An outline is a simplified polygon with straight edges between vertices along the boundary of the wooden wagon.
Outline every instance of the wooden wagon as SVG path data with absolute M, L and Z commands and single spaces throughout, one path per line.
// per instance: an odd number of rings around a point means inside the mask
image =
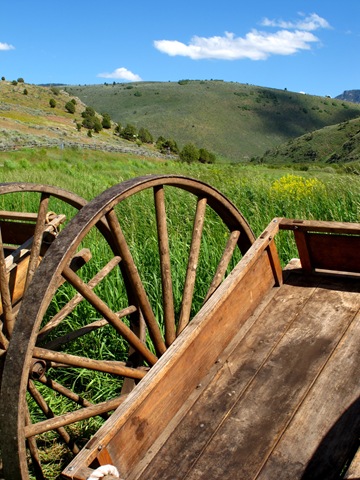
M 7 350 L 1 389 L 1 436 L 6 480 L 28 479 L 30 471 L 37 478 L 47 478 L 37 463 L 35 439 L 47 431 L 61 430 L 77 421 L 114 412 L 63 469 L 62 476 L 69 479 L 85 480 L 101 465 L 115 465 L 123 479 L 239 479 L 360 479 L 360 393 L 359 377 L 360 341 L 360 224 L 275 218 L 256 240 L 242 214 L 220 192 L 199 181 L 177 176 L 148 176 L 123 183 L 108 190 L 82 208 L 53 242 L 26 290 Z M 160 276 L 163 294 L 162 311 L 156 315 L 151 301 L 147 279 L 137 267 L 131 243 L 124 233 L 122 217 L 117 208 L 131 196 L 151 192 L 158 235 Z M 182 297 L 179 308 L 174 300 L 171 270 L 171 225 L 167 221 L 165 195 L 170 188 L 194 196 L 196 204 Z M 123 379 L 120 394 L 113 399 L 95 403 L 48 378 L 49 374 L 66 366 L 105 372 Z M 204 226 L 208 208 L 225 224 L 228 234 L 201 307 L 193 311 L 196 293 L 196 270 L 207 265 L 200 258 L 207 230 Z M 69 353 L 65 348 L 75 340 L 109 327 L 128 342 L 127 359 L 97 359 Z M 107 269 L 101 265 L 97 274 L 85 282 L 70 264 L 94 230 L 106 241 L 112 254 Z M 37 420 L 26 413 L 27 397 L 44 398 L 34 390 L 36 382 L 46 384 L 82 407 L 56 416 L 43 405 L 44 419 Z M 120 268 L 128 300 L 116 310 L 101 298 L 101 290 L 94 292 L 95 277 L 107 277 L 117 264 Z M 86 324 L 46 340 L 46 332 L 54 330 L 73 309 L 74 298 L 88 303 L 102 317 L 95 320 L 90 314 Z M 293 230 L 299 255 L 282 270 L 276 247 L 277 239 Z M 71 284 L 76 293 L 58 312 L 48 311 L 63 282 Z M 240 257 L 233 269 L 230 262 L 238 249 Z M 40 362 L 42 372 L 37 373 L 33 367 Z M 214 219 L 211 215 L 210 238 Z

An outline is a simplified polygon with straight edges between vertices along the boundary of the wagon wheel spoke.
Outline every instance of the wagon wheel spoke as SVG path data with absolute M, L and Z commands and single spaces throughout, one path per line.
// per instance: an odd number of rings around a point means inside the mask
M 29 450 L 32 464 L 36 480 L 46 480 L 42 472 L 41 463 L 37 446 L 36 438 L 33 436 L 27 438 L 27 443 Z M 30 413 L 26 404 L 25 424 L 30 426 L 31 422 Z
M 73 391 L 50 379 L 44 376 L 36 380 L 38 381 L 66 398 L 83 407 L 68 414 L 56 415 L 50 408 L 45 400 L 36 387 L 34 381 L 29 380 L 28 390 L 30 394 L 34 399 L 47 420 L 34 423 L 29 420 L 26 423 L 26 435 L 27 439 L 34 439 L 35 435 L 56 429 L 63 440 L 74 454 L 78 453 L 79 449 L 63 427 L 71 424 L 75 421 L 83 420 L 98 415 L 105 419 L 108 418 L 108 413 L 118 407 L 125 399 L 126 395 L 115 398 L 108 402 L 103 402 L 96 405 L 77 395 Z
M 216 290 L 221 283 L 224 277 L 227 270 L 235 249 L 236 249 L 238 240 L 240 236 L 240 230 L 235 230 L 230 234 L 222 255 L 211 283 L 208 291 L 205 297 L 204 304 Z
M 144 359 L 151 365 L 157 362 L 157 358 L 131 330 L 126 324 L 120 321 L 116 314 L 112 311 L 102 299 L 96 295 L 90 287 L 83 282 L 81 278 L 76 275 L 70 268 L 66 267 L 62 273 L 64 277 L 83 297 L 87 299 L 90 304 L 114 327 L 117 332 L 129 342 L 136 350 L 140 352 Z
M 47 420 L 42 421 L 26 426 L 24 430 L 25 439 L 27 438 L 54 430 L 57 430 L 62 427 L 97 416 L 100 416 L 104 413 L 106 413 L 116 409 L 124 400 L 121 396 L 113 399 L 99 403 L 95 405 L 87 407 L 50 418 Z
M 33 381 L 29 379 L 28 387 L 28 391 L 37 404 L 40 409 L 44 415 L 48 419 L 52 419 L 56 417 L 46 401 L 37 389 Z M 59 426 L 56 428 L 57 432 L 64 442 L 74 454 L 78 453 L 79 449 L 72 439 L 68 433 L 62 426 Z M 30 428 L 33 424 L 29 423 L 26 428 Z M 32 438 L 35 436 L 33 435 L 27 438 Z
M 42 375 L 37 380 L 52 390 L 62 395 L 68 399 L 72 401 L 81 406 L 90 406 L 93 404 L 87 400 L 74 392 L 74 391 L 51 379 L 46 377 L 46 375 Z
M 84 298 L 79 292 L 70 299 L 65 306 L 55 315 L 53 317 L 39 332 L 38 341 L 42 341 L 46 337 L 48 333 L 61 323 L 76 307 Z M 88 287 L 91 289 L 95 288 L 114 268 L 118 265 L 121 260 L 120 256 L 116 256 L 108 262 L 106 266 L 99 271 L 88 283 Z
M 166 215 L 164 186 L 158 186 L 154 188 L 154 197 L 157 229 L 161 272 L 162 294 L 164 309 L 164 318 L 165 340 L 167 348 L 176 339 L 175 319 L 175 311 L 173 297 L 173 289 L 171 271 L 170 251 Z
M 138 271 L 123 233 L 119 221 L 113 209 L 106 216 L 110 228 L 117 248 L 125 264 L 124 268 L 125 268 L 130 282 L 138 300 L 143 315 L 158 356 L 165 352 L 166 348 L 165 344 L 161 335 L 160 329 L 150 303 L 143 284 L 140 278 Z M 140 345 L 135 346 L 130 342 L 131 345 L 139 350 L 141 354 Z
M 190 318 L 190 314 L 195 283 L 198 262 L 200 251 L 202 233 L 204 224 L 207 199 L 205 198 L 198 199 L 195 217 L 191 244 L 186 275 L 184 290 L 179 321 L 177 331 L 177 335 L 179 335 L 189 322 Z
M 101 360 L 96 360 L 86 357 L 48 350 L 43 348 L 34 347 L 33 354 L 38 359 L 51 362 L 51 366 L 66 365 L 70 367 L 85 368 L 91 370 L 107 373 L 109 373 L 120 376 L 124 376 L 140 380 L 145 376 L 146 370 L 135 369 L 130 367 L 127 367 L 125 362 Z
M 46 220 L 48 209 L 50 195 L 47 193 L 42 193 L 40 199 L 38 212 L 36 224 L 31 249 L 29 262 L 26 279 L 25 288 L 27 288 L 32 279 L 38 264 L 38 259 L 40 255 L 43 234 L 43 230 Z
M 39 435 L 50 436 L 62 429 L 92 433 L 126 397 L 131 402 L 131 391 L 143 378 L 162 355 L 170 354 L 177 335 L 184 334 L 187 326 L 204 302 L 216 290 L 237 257 L 245 253 L 254 241 L 254 235 L 240 212 L 218 191 L 199 181 L 184 177 L 151 175 L 127 181 L 108 189 L 81 209 L 54 241 L 35 272 L 24 297 L 17 317 L 4 368 L 4 379 L 1 390 L 0 407 L 10 405 L 8 414 L 12 419 L 3 432 L 11 440 L 0 445 L 6 456 L 13 458 L 9 466 L 3 464 L 10 477 L 29 480 L 29 468 L 26 461 L 26 443 L 30 444 Z M 58 410 L 51 401 L 52 414 L 44 415 L 48 408 L 43 404 L 44 420 L 25 423 L 23 415 L 28 384 L 47 399 L 55 397 L 65 407 Z M 88 248 L 91 252 L 81 268 L 72 267 L 73 259 Z M 6 415 L 3 407 L 0 415 Z M 88 433 L 80 433 L 82 439 Z

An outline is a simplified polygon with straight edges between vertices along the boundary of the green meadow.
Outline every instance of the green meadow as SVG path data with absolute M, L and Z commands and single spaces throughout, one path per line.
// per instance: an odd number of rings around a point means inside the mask
M 330 168 L 310 167 L 306 171 L 247 164 L 186 164 L 176 161 L 151 160 L 140 157 L 75 149 L 31 149 L 0 154 L 0 182 L 28 182 L 54 185 L 69 190 L 90 200 L 114 185 L 134 177 L 152 174 L 175 174 L 187 176 L 205 182 L 219 190 L 234 203 L 247 220 L 257 237 L 274 217 L 280 217 L 358 222 L 360 218 L 360 176 L 340 173 Z M 163 315 L 154 208 L 149 196 L 134 195 L 133 201 L 118 205 L 117 213 L 156 316 L 161 326 Z M 171 255 L 175 310 L 180 308 L 195 206 L 193 198 L 175 192 L 169 199 L 168 227 L 171 235 Z M 199 309 L 208 285 L 210 273 L 216 266 L 224 246 L 226 232 L 210 212 L 201 247 L 202 258 L 200 262 L 195 287 L 192 316 Z M 85 398 L 97 402 L 107 400 L 119 394 L 121 383 L 111 375 L 70 368 L 57 374 L 57 380 L 80 390 Z M 127 347 L 113 330 L 101 329 L 78 339 L 68 346 L 68 353 L 84 356 L 90 353 L 100 359 L 126 359 Z M 95 291 L 115 312 L 126 306 L 126 292 L 118 273 L 114 270 Z M 108 262 L 109 248 L 91 231 L 81 244 L 91 249 L 92 259 L 84 269 L 84 280 L 88 281 Z M 57 478 L 60 458 L 64 464 L 70 460 L 66 452 L 56 440 L 51 437 L 44 441 L 42 456 L 47 478 Z M 54 335 L 62 336 L 96 318 L 97 312 L 85 304 L 78 307 Z M 37 208 L 37 201 L 30 200 L 25 193 L 18 196 L 4 195 L 0 200 L 0 210 L 32 211 Z M 73 434 L 80 437 L 80 447 L 99 427 L 99 421 L 93 419 L 69 428 Z M 297 254 L 290 235 L 280 235 L 277 244 L 283 266 Z M 50 304 L 47 315 L 54 315 L 74 294 L 72 288 L 65 284 Z M 40 389 L 52 411 L 65 412 L 71 407 L 58 395 L 51 395 Z M 65 213 L 69 218 L 76 213 L 69 206 L 56 202 L 52 207 L 56 213 Z M 31 399 L 30 401 L 33 421 L 41 419 Z
M 216 164 L 212 165 L 194 164 L 186 164 L 176 161 L 165 161 L 127 155 L 77 149 L 60 150 L 56 149 L 25 150 L 14 152 L 0 152 L 0 176 L 1 182 L 23 181 L 53 185 L 67 189 L 90 200 L 111 186 L 134 177 L 150 174 L 178 174 L 201 180 L 218 189 L 233 202 L 246 218 L 257 236 L 273 217 L 282 216 L 294 218 L 318 219 L 357 222 L 360 217 L 360 177 L 356 175 L 338 173 L 330 167 L 311 166 L 305 171 L 278 166 L 269 166 L 245 164 Z M 141 228 L 141 217 L 135 228 Z

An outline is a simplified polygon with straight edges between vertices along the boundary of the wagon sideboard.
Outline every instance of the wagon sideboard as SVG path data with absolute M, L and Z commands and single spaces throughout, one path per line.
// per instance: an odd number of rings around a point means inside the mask
M 97 466 L 110 463 L 117 467 L 122 477 L 130 480 L 171 479 L 302 479 L 336 479 L 347 469 L 347 479 L 360 478 L 359 454 L 360 408 L 359 362 L 360 356 L 360 224 L 274 219 L 188 326 L 123 403 L 63 472 L 65 478 L 85 480 Z M 293 261 L 282 271 L 274 240 L 280 229 L 294 230 L 300 261 Z

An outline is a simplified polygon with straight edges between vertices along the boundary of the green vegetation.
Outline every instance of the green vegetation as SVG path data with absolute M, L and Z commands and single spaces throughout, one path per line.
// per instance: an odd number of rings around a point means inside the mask
M 280 216 L 315 219 L 347 221 L 360 221 L 360 176 L 340 173 L 311 165 L 306 172 L 283 167 L 275 168 L 262 165 L 226 164 L 207 164 L 152 160 L 130 154 L 124 155 L 78 149 L 26 149 L 8 153 L 0 152 L 0 182 L 22 181 L 53 184 L 77 193 L 90 200 L 114 184 L 138 176 L 152 173 L 179 174 L 196 178 L 219 189 L 242 211 L 257 236 L 264 230 L 273 217 Z M 133 201 L 125 200 L 119 207 L 121 214 L 120 219 L 124 233 L 131 241 L 132 254 L 148 291 L 150 301 L 157 316 L 162 316 L 159 266 L 157 262 L 157 236 L 151 196 L 134 195 Z M 192 228 L 195 204 L 186 200 L 186 195 L 171 196 L 167 205 L 170 232 L 175 234 L 172 238 L 173 279 L 176 306 L 181 295 L 189 245 L 188 231 Z M 87 399 L 104 400 L 117 395 L 119 391 L 119 380 L 101 373 L 90 376 L 87 371 L 75 372 L 65 368 L 65 374 L 70 384 L 76 384 Z M 207 213 L 211 221 L 209 234 L 200 247 L 206 261 L 199 264 L 199 276 L 196 286 L 195 301 L 199 302 L 207 281 L 207 276 L 214 266 L 226 240 L 223 229 L 217 226 L 211 215 Z M 74 353 L 86 356 L 90 353 L 101 352 L 101 358 L 110 359 L 114 356 L 119 360 L 123 358 L 125 347 L 105 329 L 100 329 L 73 342 Z M 46 478 L 52 479 L 57 478 L 60 458 L 69 461 L 62 446 L 48 439 L 45 459 Z M 107 260 L 107 250 L 97 237 L 91 243 L 92 259 L 84 270 L 84 277 L 90 279 Z M 109 276 L 106 282 L 99 285 L 97 293 L 102 295 L 113 309 L 124 291 L 113 286 L 119 280 L 114 271 L 114 276 Z M 288 232 L 278 236 L 277 243 L 283 265 L 297 254 Z M 80 438 L 80 447 L 99 427 L 98 421 L 93 419 L 71 428 L 73 435 Z M 91 319 L 98 318 L 92 310 L 80 310 L 87 307 L 80 304 L 71 317 L 71 325 L 61 328 L 78 328 Z M 68 284 L 61 288 L 61 295 L 52 306 L 58 311 L 73 293 Z M 66 411 L 67 403 L 55 396 L 47 399 L 53 412 Z M 0 197 L 1 209 L 15 209 L 24 210 L 24 195 L 18 205 L 6 204 L 6 196 Z M 55 211 L 70 217 L 73 213 L 71 207 L 56 204 L 50 208 Z M 30 212 L 37 207 L 29 205 Z
M 105 113 L 102 116 L 102 127 L 106 129 L 110 129 L 112 125 L 111 122 L 111 118 L 109 114 Z
M 356 169 L 360 172 L 359 166 L 360 162 L 360 118 L 346 121 L 339 124 L 326 127 L 317 131 L 312 132 L 290 141 L 266 152 L 262 157 L 254 160 L 255 161 L 269 163 L 293 163 L 305 165 L 309 163 L 322 162 L 335 166 L 352 162 L 351 168 Z
M 195 145 L 191 143 L 189 143 L 184 146 L 180 153 L 180 160 L 187 163 L 192 163 L 198 161 L 200 155 L 199 151 Z
M 141 98 L 131 100 L 124 110 L 127 114 L 123 121 L 113 120 L 113 114 L 103 105 L 97 108 L 83 104 L 79 98 L 71 96 L 58 86 L 42 87 L 26 84 L 26 95 L 18 82 L 16 86 L 4 80 L 0 85 L 0 92 L 2 100 L 2 114 L 0 148 L 15 148 L 39 145 L 88 146 L 116 151 L 133 151 L 149 157 L 176 156 L 186 145 L 191 144 L 200 152 L 198 159 L 199 163 L 251 161 L 257 163 L 271 163 L 296 164 L 308 168 L 308 163 L 315 164 L 326 162 L 336 168 L 346 162 L 350 171 L 358 172 L 358 139 L 360 106 L 342 101 L 238 84 L 215 81 L 209 81 L 161 84 L 157 83 L 128 85 L 117 84 L 97 86 L 95 92 L 111 91 L 114 96 L 128 98 L 129 92 L 139 89 L 144 93 Z M 322 123 L 333 123 L 341 119 L 340 123 L 315 130 Z M 160 119 L 165 120 L 163 131 L 157 134 Z M 236 155 L 224 155 L 225 149 L 236 150 Z M 86 94 L 96 87 L 83 87 Z M 148 103 L 149 111 L 142 106 L 143 99 Z M 296 132 L 303 133 L 305 129 L 304 135 L 296 138 Z
M 70 101 L 65 104 L 65 108 L 68 113 L 74 114 L 76 110 L 75 104 L 72 102 Z
M 356 118 L 360 115 L 360 105 L 329 98 L 236 83 L 211 80 L 205 81 L 181 80 L 177 82 L 143 82 L 130 84 L 124 84 L 77 86 L 65 86 L 66 91 L 94 107 L 96 111 L 107 111 L 115 123 L 126 124 L 130 123 L 138 129 L 142 127 L 148 129 L 155 138 L 161 136 L 174 139 L 181 150 L 187 143 L 192 143 L 198 148 L 205 148 L 226 161 L 243 161 L 262 156 L 266 151 L 287 141 L 322 128 Z M 142 94 L 134 99 L 134 90 Z
M 181 174 L 200 179 L 219 189 L 235 203 L 243 213 L 256 233 L 259 234 L 273 217 L 280 216 L 343 221 L 360 221 L 360 176 L 346 173 L 346 165 L 342 167 L 310 165 L 306 171 L 302 171 L 302 166 L 282 166 L 245 164 L 211 164 L 189 163 L 177 161 L 162 161 L 129 154 L 120 154 L 86 150 L 80 148 L 66 149 L 55 148 L 51 149 L 26 149 L 15 152 L 0 152 L 0 182 L 22 181 L 50 183 L 75 192 L 90 200 L 110 186 L 133 177 L 153 173 Z M 313 189 L 315 179 L 315 185 L 322 185 Z M 300 190 L 306 194 L 299 194 Z
M 273 217 L 284 217 L 360 222 L 360 118 L 360 107 L 346 102 L 245 85 L 214 81 L 195 82 L 188 80 L 165 84 L 108 85 L 78 88 L 90 106 L 86 106 L 76 92 L 67 93 L 57 87 L 39 87 L 26 84 L 27 95 L 21 81 L 6 82 L 4 78 L 1 83 L 0 154 L 0 182 L 22 181 L 51 184 L 70 190 L 90 200 L 113 185 L 137 176 L 154 173 L 187 175 L 207 183 L 223 192 L 242 212 L 257 236 L 264 230 Z M 162 318 L 162 305 L 159 282 L 159 265 L 156 260 L 158 248 L 152 194 L 145 196 L 139 195 L 118 205 L 123 232 L 131 241 L 131 249 L 157 318 Z M 166 208 L 170 233 L 174 233 L 171 246 L 175 303 L 179 308 L 193 220 L 195 203 L 178 192 L 167 198 Z M 225 229 L 216 224 L 211 211 L 205 216 L 211 220 L 200 248 L 205 260 L 200 260 L 195 292 L 195 310 L 201 303 L 201 297 L 226 241 Z M 117 395 L 120 382 L 109 375 L 96 374 L 90 378 L 85 371 L 75 373 L 67 369 L 68 382 L 79 384 L 86 399 L 100 401 Z M 123 358 L 125 349 L 123 343 L 117 341 L 114 353 L 115 340 L 104 328 L 74 342 L 74 352 L 85 356 L 97 347 L 103 358 Z M 100 263 L 106 262 L 107 249 L 96 239 L 90 242 L 93 258 L 82 271 L 90 278 L 98 271 Z M 58 444 L 48 440 L 45 478 L 56 478 L 59 458 L 66 455 Z M 282 264 L 286 264 L 297 252 L 290 233 L 286 232 L 276 238 Z M 116 275 L 100 286 L 106 302 L 112 307 L 125 292 L 115 287 Z M 94 419 L 70 428 L 82 443 L 100 426 Z M 116 115 L 106 102 L 97 106 L 91 93 L 94 89 L 95 94 L 107 92 L 114 106 L 117 97 L 123 98 Z M 71 319 L 69 328 L 97 315 L 93 310 L 83 312 L 81 304 Z M 65 283 L 53 306 L 57 311 L 73 292 Z M 0 196 L 1 209 L 24 210 L 24 195 L 19 204 Z M 52 210 L 71 217 L 74 213 L 72 207 L 58 204 L 55 200 Z M 52 409 L 66 411 L 67 406 L 57 397 L 46 398 Z M 214 152 L 221 155 L 224 162 L 216 164 Z M 30 212 L 37 206 L 29 205 Z

